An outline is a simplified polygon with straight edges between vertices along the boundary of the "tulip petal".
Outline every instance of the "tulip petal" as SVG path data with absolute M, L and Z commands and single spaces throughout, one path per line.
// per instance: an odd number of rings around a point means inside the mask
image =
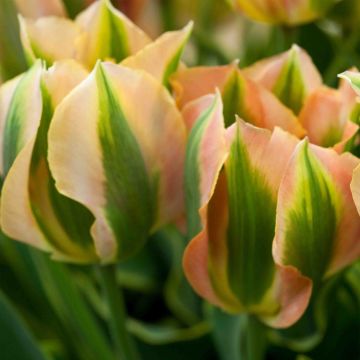
M 275 269 L 271 254 L 271 247 L 274 234 L 275 222 L 276 194 L 282 174 L 296 144 L 297 140 L 277 128 L 272 136 L 268 131 L 252 127 L 242 122 L 238 122 L 230 137 L 231 147 L 230 153 L 225 165 L 229 204 L 229 220 L 227 234 L 227 243 L 229 254 L 229 281 L 232 289 L 244 306 L 259 303 L 272 283 Z M 274 154 L 282 154 L 280 158 Z M 259 262 L 263 265 L 258 266 Z
M 1 116 L 3 129 L 3 139 L 1 151 L 2 163 L 2 176 L 6 175 L 19 152 L 25 145 L 35 134 L 39 125 L 41 114 L 41 105 L 42 107 L 40 85 L 42 70 L 42 66 L 39 60 L 25 75 L 23 75 L 16 85 L 16 90 L 12 86 L 13 93 L 8 107 L 3 109 L 4 111 Z
M 308 145 L 308 141 L 305 140 L 298 145 L 280 186 L 277 211 L 276 232 L 273 247 L 273 252 L 276 262 L 283 265 L 291 265 L 299 269 L 301 273 L 312 279 L 317 287 L 324 276 L 331 274 L 348 263 L 350 258 L 356 258 L 359 254 L 358 240 L 360 228 L 360 221 L 356 216 L 356 212 L 352 203 L 349 188 L 352 170 L 358 162 L 354 156 L 340 156 L 331 150 Z
M 274 314 L 265 316 L 261 316 L 261 319 L 268 325 L 275 328 L 285 328 L 291 326 L 297 321 L 298 321 L 305 311 L 309 303 L 312 290 L 312 281 L 308 278 L 301 275 L 299 271 L 292 267 L 276 265 L 276 274 L 273 286 L 274 297 L 277 301 L 279 305 L 279 311 Z
M 195 67 L 179 71 L 172 76 L 170 80 L 170 83 L 174 91 L 174 96 L 179 107 L 182 108 L 188 103 L 202 96 L 215 93 L 216 88 L 222 89 L 223 86 L 230 74 L 237 65 L 235 64 L 225 66 L 203 67 Z
M 327 147 L 335 146 L 336 144 L 346 140 L 344 137 L 348 139 L 356 133 L 358 127 L 356 125 L 349 122 L 347 117 L 349 112 L 344 105 L 341 93 L 334 89 L 324 87 L 319 88 L 310 95 L 304 105 L 299 115 L 300 121 L 307 131 L 307 134 L 311 143 L 322 146 Z
M 123 14 L 113 7 L 109 0 L 98 0 L 79 15 L 76 19 L 76 23 L 81 27 L 85 34 L 79 43 L 80 50 L 79 59 L 90 68 L 94 66 L 97 60 L 101 59 L 105 60 L 111 58 L 118 62 L 129 56 L 137 52 L 150 42 L 149 37 Z
M 91 75 L 66 98 L 57 108 L 49 133 L 49 162 L 58 190 L 63 194 L 82 203 L 95 215 L 95 221 L 92 231 L 97 251 L 103 262 L 126 258 L 142 246 L 150 230 L 172 220 L 182 213 L 182 164 L 185 142 L 185 129 L 180 115 L 166 90 L 148 74 L 116 65 L 99 63 Z M 139 108 L 138 98 L 143 102 Z
M 0 133 L 4 135 L 4 130 L 6 122 L 8 111 L 15 91 L 19 83 L 23 76 L 24 75 L 20 75 L 15 78 L 4 83 L 0 88 Z M 0 135 L 0 178 L 3 174 L 3 145 L 4 137 Z
M 185 27 L 179 31 L 166 32 L 155 41 L 146 46 L 136 54 L 125 59 L 121 64 L 121 65 L 132 68 L 145 70 L 147 72 L 152 75 L 160 81 L 166 86 L 168 86 L 168 81 L 171 74 L 177 70 L 184 47 L 191 33 L 194 24 L 191 22 Z
M 188 234 L 191 238 L 201 230 L 200 219 L 198 210 L 206 205 L 212 195 L 218 174 L 224 161 L 226 154 L 225 132 L 222 113 L 222 104 L 220 94 L 204 96 L 187 105 L 183 112 L 185 120 L 188 124 L 190 120 L 194 123 L 189 136 L 186 153 L 185 170 L 186 206 L 187 210 L 188 230 Z M 197 117 L 195 121 L 191 118 L 195 116 Z
M 319 87 L 322 83 L 321 77 L 319 73 L 308 54 L 302 49 L 294 44 L 289 51 L 260 61 L 249 67 L 243 70 L 245 75 L 264 86 L 275 94 L 284 104 L 290 108 L 297 114 L 300 110 L 305 100 L 310 93 Z
M 349 82 L 352 87 L 359 97 L 360 95 L 360 73 L 355 71 L 346 71 L 338 75 L 340 78 L 344 79 Z
M 20 31 L 20 36 L 27 61 L 30 65 L 38 58 L 43 59 L 49 65 L 58 60 L 74 58 L 76 53 L 76 46 L 77 40 L 81 33 L 80 27 L 70 20 L 65 18 L 55 17 L 48 17 L 37 19 L 39 20 L 26 19 L 19 15 Z

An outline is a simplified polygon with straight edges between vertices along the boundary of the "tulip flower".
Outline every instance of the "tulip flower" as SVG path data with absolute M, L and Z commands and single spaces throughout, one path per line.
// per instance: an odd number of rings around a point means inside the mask
M 257 21 L 274 24 L 283 24 L 288 26 L 292 26 L 313 21 L 322 16 L 331 6 L 335 4 L 336 0 L 294 0 L 290 1 L 284 0 L 277 0 L 273 1 L 267 0 L 228 0 L 230 4 L 237 8 L 247 16 L 252 19 Z
M 230 65 L 211 67 L 197 67 L 181 70 L 172 76 L 170 81 L 179 107 L 182 108 L 188 103 L 206 94 L 214 93 L 217 87 L 221 92 L 224 105 L 224 114 L 226 127 L 235 122 L 235 113 L 246 121 L 258 126 L 272 130 L 275 126 L 279 126 L 288 131 L 298 136 L 304 136 L 304 130 L 295 115 L 286 107 L 269 91 L 264 87 L 246 77 L 242 71 L 238 69 L 237 64 L 234 63 Z
M 158 61 L 169 64 L 172 70 L 176 70 L 181 52 L 190 34 L 192 25 L 190 24 L 182 30 L 167 33 L 160 37 L 153 44 L 149 37 L 123 14 L 112 6 L 109 0 L 99 0 L 77 16 L 75 21 L 58 17 L 45 17 L 33 20 L 20 17 L 20 30 L 22 42 L 28 62 L 32 64 L 38 57 L 51 64 L 55 61 L 72 58 L 80 62 L 91 70 L 98 59 L 120 62 L 126 58 L 139 53 L 136 63 L 139 68 L 143 64 L 139 63 L 139 56 L 148 68 L 154 66 L 158 69 Z M 166 53 L 159 53 L 156 60 L 150 55 L 153 62 L 150 67 L 147 51 L 154 52 L 150 47 Z M 143 55 L 140 55 L 140 50 L 144 51 Z M 169 58 L 169 54 L 175 56 Z
M 0 98 L 0 117 L 4 135 L 2 146 L 2 176 L 4 180 L 1 197 L 1 228 L 8 236 L 50 252 L 55 259 L 81 263 L 101 262 L 106 263 L 124 259 L 141 248 L 149 234 L 163 224 L 177 219 L 182 214 L 182 165 L 185 142 L 185 129 L 180 115 L 167 90 L 155 79 L 144 72 L 110 64 L 98 64 L 90 75 L 78 64 L 72 61 L 56 64 L 47 71 L 38 60 L 27 73 L 3 85 Z M 137 101 L 141 97 L 141 108 Z
M 225 130 L 221 97 L 217 94 L 199 98 L 185 106 L 183 113 L 190 131 L 185 167 L 186 202 L 189 224 L 188 232 L 191 240 L 185 252 L 183 263 L 186 276 L 193 287 L 201 296 L 230 313 L 248 312 L 254 314 L 271 326 L 280 328 L 290 326 L 300 318 L 307 306 L 313 286 L 318 286 L 321 281 L 355 260 L 359 255 L 360 219 L 351 198 L 349 186 L 352 172 L 360 160 L 349 154 L 338 155 L 334 150 L 310 145 L 306 139 L 301 141 L 277 127 L 272 131 L 258 128 L 239 120 Z
M 243 70 L 245 75 L 264 86 L 275 94 L 282 103 L 292 109 L 298 116 L 300 122 L 306 131 L 310 141 L 315 144 L 327 147 L 333 147 L 338 151 L 342 151 L 344 145 L 356 132 L 358 128 L 351 119 L 351 114 L 356 106 L 355 96 L 344 81 L 340 83 L 339 89 L 333 89 L 323 85 L 321 77 L 319 73 L 308 54 L 302 49 L 294 44 L 289 51 L 260 61 Z
M 59 105 L 55 113 L 49 132 L 49 163 L 59 192 L 81 203 L 91 211 L 95 219 L 91 232 L 100 258 L 105 262 L 126 258 L 143 244 L 150 232 L 179 217 L 182 211 L 182 166 L 185 141 L 185 129 L 180 115 L 170 95 L 162 85 L 146 73 L 111 64 L 99 63 L 88 78 Z M 137 99 L 141 99 L 141 107 Z
M 309 55 L 302 49 L 296 45 L 293 45 L 290 50 L 275 56 L 261 60 L 250 66 L 244 69 L 244 74 L 253 80 L 264 86 L 275 94 L 285 105 L 293 110 L 295 114 L 298 114 L 309 94 L 322 85 L 322 81 L 321 76 L 312 61 Z
M 300 138 L 307 135 L 311 143 L 326 147 L 332 147 L 339 152 L 343 151 L 347 142 L 355 135 L 359 126 L 352 121 L 357 107 L 354 94 L 346 83 L 342 82 L 338 89 L 332 89 L 322 84 L 321 76 L 307 53 L 295 44 L 290 50 L 279 55 L 262 60 L 246 68 L 239 70 L 236 64 L 214 67 L 203 67 L 180 70 L 173 76 L 171 81 L 178 104 L 180 108 L 190 101 L 207 94 L 213 93 L 217 87 L 221 90 L 224 106 L 224 114 L 226 127 L 234 123 L 235 113 L 246 121 L 254 125 L 272 130 L 275 126 L 279 126 Z

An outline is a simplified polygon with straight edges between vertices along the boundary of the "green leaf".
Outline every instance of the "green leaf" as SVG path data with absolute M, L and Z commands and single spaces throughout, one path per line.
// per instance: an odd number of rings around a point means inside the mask
M 39 348 L 35 341 L 35 340 L 18 314 L 1 290 L 0 291 L 0 337 L 1 359 L 4 360 L 45 360 L 45 356 Z

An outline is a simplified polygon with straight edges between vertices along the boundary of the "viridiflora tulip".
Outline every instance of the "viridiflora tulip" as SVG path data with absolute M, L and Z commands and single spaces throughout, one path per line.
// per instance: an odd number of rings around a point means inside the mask
M 330 7 L 336 3 L 336 0 L 294 0 L 290 1 L 284 0 L 228 0 L 230 4 L 237 8 L 250 18 L 257 21 L 275 24 L 296 25 L 312 21 L 324 15 L 324 14 Z
M 359 160 L 349 154 L 338 155 L 335 151 L 308 144 L 307 140 L 302 141 L 277 127 L 273 132 L 258 128 L 239 120 L 225 130 L 222 114 L 221 98 L 219 94 L 205 96 L 187 104 L 183 111 L 190 131 L 186 160 L 186 201 L 188 217 L 190 242 L 184 254 L 184 267 L 187 278 L 198 293 L 212 303 L 231 313 L 247 312 L 255 314 L 272 327 L 286 327 L 298 320 L 307 307 L 313 286 L 317 287 L 322 280 L 354 261 L 359 255 L 360 219 L 351 198 L 349 186 L 352 172 Z
M 249 67 L 244 69 L 244 74 L 274 93 L 282 103 L 291 109 L 297 115 L 300 122 L 305 129 L 311 143 L 326 147 L 333 147 L 338 151 L 342 151 L 345 143 L 356 133 L 358 126 L 353 122 L 351 114 L 356 107 L 355 95 L 343 80 L 337 90 L 324 85 L 320 74 L 307 53 L 294 44 L 289 51 L 260 61 Z
M 182 50 L 190 34 L 192 27 L 191 23 L 181 31 L 168 32 L 161 36 L 154 42 L 139 28 L 134 24 L 123 14 L 112 6 L 110 0 L 99 0 L 77 16 L 75 21 L 61 17 L 45 17 L 33 20 L 20 17 L 20 30 L 22 43 L 28 63 L 31 64 L 38 58 L 45 60 L 48 65 L 58 60 L 71 58 L 81 62 L 85 66 L 91 70 L 98 59 L 120 62 L 128 57 L 137 54 L 150 69 L 155 64 L 158 69 L 158 62 L 168 62 L 170 67 L 175 71 Z M 162 47 L 156 59 L 148 51 Z M 175 58 L 168 58 L 169 52 Z M 137 64 L 140 59 L 136 58 Z
M 272 130 L 276 125 L 301 138 L 306 134 L 312 144 L 328 147 L 333 147 L 339 152 L 343 151 L 345 144 L 358 131 L 358 126 L 352 121 L 352 114 L 357 107 L 354 94 L 345 82 L 341 83 L 339 89 L 333 89 L 323 85 L 321 76 L 307 53 L 295 44 L 289 51 L 273 57 L 262 60 L 246 68 L 239 70 L 236 64 L 214 67 L 204 67 L 185 69 L 181 70 L 172 77 L 172 83 L 177 101 L 181 108 L 188 102 L 206 94 L 212 93 L 219 87 L 223 98 L 225 123 L 227 127 L 235 121 L 235 114 L 254 125 Z
M 224 112 L 225 124 L 227 127 L 234 123 L 236 114 L 248 122 L 259 127 L 267 128 L 272 130 L 276 125 L 300 137 L 304 135 L 304 130 L 295 115 L 272 94 L 268 89 L 252 80 L 243 73 L 238 67 L 237 62 L 229 65 L 210 67 L 196 67 L 185 69 L 179 71 L 171 77 L 171 82 L 176 100 L 180 108 L 184 108 L 186 104 L 204 95 L 214 93 L 217 88 L 221 91 L 224 107 Z
M 150 233 L 166 223 L 177 219 L 182 213 L 182 167 L 185 143 L 185 129 L 180 115 L 167 89 L 153 77 L 144 72 L 109 63 L 99 63 L 90 75 L 79 65 L 73 62 L 56 65 L 46 71 L 39 61 L 26 74 L 1 87 L 1 121 L 4 135 L 2 146 L 2 171 L 4 182 L 1 197 L 1 228 L 8 236 L 50 252 L 56 259 L 82 263 L 100 262 L 107 263 L 127 258 L 141 248 Z M 79 83 L 62 101 L 62 97 Z

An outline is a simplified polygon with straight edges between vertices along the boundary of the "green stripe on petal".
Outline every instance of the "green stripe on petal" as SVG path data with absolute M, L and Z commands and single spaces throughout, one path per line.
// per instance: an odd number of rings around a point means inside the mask
M 188 233 L 189 239 L 200 232 L 202 226 L 199 211 L 207 202 L 211 195 L 213 185 L 223 161 L 225 149 L 225 143 L 223 129 L 222 107 L 220 95 L 216 94 L 201 98 L 190 105 L 185 113 L 188 120 L 193 112 L 200 112 L 194 123 L 190 133 L 186 150 L 185 165 L 185 181 Z M 207 159 L 207 164 L 203 161 Z
M 228 275 L 230 287 L 244 306 L 255 304 L 260 302 L 273 281 L 274 271 L 274 264 L 271 253 L 272 242 L 274 234 L 276 201 L 264 174 L 252 165 L 248 151 L 242 138 L 241 129 L 237 126 L 235 138 L 230 149 L 230 153 L 225 165 L 228 193 L 229 221 L 227 235 L 228 257 Z
M 150 182 L 140 148 L 129 126 L 119 100 L 111 84 L 111 79 L 107 77 L 101 65 L 98 65 L 96 72 L 96 80 L 98 89 L 99 107 L 99 113 L 98 128 L 103 157 L 103 163 L 106 179 L 106 202 L 105 209 L 107 218 L 118 241 L 118 253 L 123 258 L 130 255 L 143 245 L 154 221 L 156 204 L 152 193 L 156 186 L 156 181 Z
M 2 160 L 3 164 L 3 175 L 5 177 L 16 157 L 25 144 L 35 133 L 39 123 L 39 119 L 41 115 L 41 104 L 40 81 L 42 70 L 42 66 L 39 60 L 20 80 L 14 92 L 7 114 L 4 125 L 3 138 Z
M 211 116 L 216 104 L 216 100 L 215 100 L 208 109 L 205 109 L 196 122 L 190 133 L 186 150 L 185 171 L 186 206 L 187 212 L 187 216 L 188 236 L 191 237 L 195 236 L 201 229 L 201 221 L 198 211 L 201 206 L 200 183 L 200 178 L 198 158 L 201 140 L 206 128 L 211 120 Z
M 293 47 L 290 51 L 287 59 L 283 66 L 281 71 L 279 77 L 274 85 L 273 90 L 274 94 L 280 99 L 280 101 L 293 110 L 295 114 L 298 114 L 301 109 L 303 103 L 306 95 L 306 91 L 302 73 L 300 60 L 299 53 L 297 47 Z
M 224 112 L 225 126 L 228 127 L 235 122 L 235 115 L 239 116 L 245 120 L 251 122 L 249 115 L 246 110 L 244 100 L 244 94 L 246 90 L 246 85 L 243 77 L 242 77 L 237 69 L 234 69 L 229 76 L 223 89 L 222 94 L 224 106 Z
M 316 285 L 323 277 L 329 265 L 331 259 L 338 228 L 341 209 L 340 196 L 334 183 L 327 171 L 308 145 L 308 141 L 304 140 L 299 145 L 290 163 L 279 190 L 279 200 L 277 212 L 277 225 L 275 242 L 274 255 L 277 256 L 277 248 L 281 247 L 281 264 L 291 265 L 299 269 L 302 274 L 311 278 Z

